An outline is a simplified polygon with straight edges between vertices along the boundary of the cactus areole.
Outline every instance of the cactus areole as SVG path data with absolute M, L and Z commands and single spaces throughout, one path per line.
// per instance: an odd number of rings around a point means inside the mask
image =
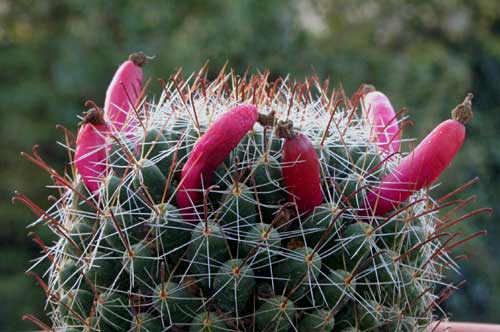
M 452 207 L 456 213 L 466 205 L 462 199 L 449 199 L 468 187 L 463 186 L 436 202 L 427 188 L 452 161 L 465 137 L 464 123 L 470 118 L 470 96 L 454 112 L 453 119 L 440 124 L 409 156 L 389 158 L 372 135 L 374 128 L 361 109 L 352 109 L 356 103 L 331 102 L 328 97 L 345 95 L 343 91 L 325 92 L 317 76 L 305 82 L 267 82 L 268 75 L 239 76 L 221 71 L 212 82 L 204 80 L 206 67 L 184 82 L 179 74 L 164 89 L 157 103 L 124 99 L 131 89 L 137 92 L 142 78 L 142 56 L 134 56 L 120 67 L 108 90 L 104 112 L 95 107 L 86 113 L 74 149 L 69 131 L 65 131 L 71 169 L 63 175 L 47 165 L 36 148 L 25 157 L 50 173 L 60 196 L 54 206 L 44 211 L 23 194 L 17 193 L 13 200 L 25 203 L 38 217 L 34 225 L 44 224 L 56 240 L 48 242 L 31 232 L 49 268 L 42 276 L 30 272 L 46 293 L 48 325 L 29 314 L 23 316 L 45 331 L 91 331 L 110 332 L 133 331 L 162 332 L 237 331 L 241 332 L 424 331 L 436 318 L 441 299 L 435 290 L 447 284 L 442 270 L 456 266 L 448 254 L 454 248 L 481 233 L 460 239 L 448 229 L 457 222 L 452 218 L 440 218 L 440 206 Z M 487 210 L 481 208 L 459 220 Z M 132 117 L 140 126 L 128 126 Z

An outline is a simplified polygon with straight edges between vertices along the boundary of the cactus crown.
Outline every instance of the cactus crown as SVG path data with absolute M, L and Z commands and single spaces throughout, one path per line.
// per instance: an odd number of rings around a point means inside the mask
M 359 112 L 362 89 L 349 100 L 342 91 L 326 92 L 327 86 L 314 77 L 302 83 L 284 79 L 268 83 L 269 73 L 241 78 L 223 71 L 211 82 L 206 79 L 205 69 L 185 82 L 178 74 L 167 84 L 156 102 L 139 101 L 141 107 L 128 116 L 137 118 L 139 124 L 133 132 L 118 132 L 110 136 L 106 172 L 98 193 L 89 193 L 75 171 L 61 175 L 46 165 L 36 151 L 27 157 L 50 172 L 61 195 L 47 212 L 36 210 L 41 217 L 33 224 L 44 223 L 59 239 L 49 246 L 37 239 L 44 252 L 36 264 L 49 259 L 50 266 L 39 281 L 46 291 L 48 314 L 52 322 L 51 331 L 250 331 L 421 331 L 430 323 L 441 302 L 454 287 L 443 280 L 443 271 L 458 268 L 449 255 L 457 235 L 446 232 L 454 221 L 451 213 L 440 219 L 438 212 L 442 207 L 458 205 L 455 213 L 465 205 L 450 200 L 451 195 L 435 201 L 426 190 L 418 191 L 398 210 L 383 218 L 363 213 L 364 196 L 401 158 L 399 153 L 384 157 L 370 137 L 369 125 Z M 210 183 L 204 183 L 203 204 L 197 207 L 199 223 L 186 223 L 175 199 L 182 181 L 181 171 L 197 141 L 221 114 L 241 103 L 255 104 L 261 113 L 273 113 L 279 121 L 278 137 L 273 134 L 273 128 L 256 125 L 216 170 Z M 299 131 L 313 142 L 319 156 L 323 203 L 308 214 L 300 214 L 283 184 L 282 168 L 295 166 L 281 163 L 282 138 Z M 67 132 L 65 146 L 72 153 L 74 141 Z M 33 207 L 33 203 L 20 194 L 16 198 Z

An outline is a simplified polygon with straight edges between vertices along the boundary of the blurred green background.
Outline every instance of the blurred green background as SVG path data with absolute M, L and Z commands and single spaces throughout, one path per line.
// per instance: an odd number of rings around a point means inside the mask
M 468 90 L 474 92 L 475 119 L 468 127 L 468 140 L 453 166 L 441 178 L 444 184 L 435 194 L 444 193 L 476 176 L 480 177 L 480 182 L 460 197 L 477 193 L 475 207 L 486 206 L 497 207 L 500 190 L 500 150 L 497 143 L 500 118 L 500 5 L 495 0 L 401 1 L 331 1 L 327 0 L 275 1 L 106 1 L 71 0 L 42 1 L 0 0 L 0 147 L 2 154 L 0 161 L 0 331 L 34 330 L 32 323 L 20 321 L 22 313 L 31 313 L 43 318 L 43 292 L 24 273 L 39 250 L 28 238 L 26 227 L 34 218 L 26 208 L 9 202 L 15 188 L 25 193 L 43 206 L 48 206 L 47 195 L 53 192 L 43 186 L 51 182 L 47 175 L 21 158 L 18 152 L 30 150 L 32 144 L 39 144 L 44 155 L 56 169 L 63 170 L 66 153 L 55 143 L 63 137 L 54 127 L 59 122 L 74 131 L 85 100 L 92 99 L 103 105 L 105 90 L 117 66 L 131 52 L 140 50 L 157 57 L 146 67 L 146 76 L 153 78 L 152 96 L 160 91 L 156 78 L 168 78 L 180 66 L 188 73 L 199 68 L 209 58 L 212 74 L 227 60 L 236 71 L 243 72 L 249 64 L 253 70 L 269 68 L 275 77 L 289 73 L 298 80 L 316 73 L 345 88 L 350 95 L 364 82 L 372 83 L 389 95 L 396 108 L 407 107 L 416 125 L 405 133 L 420 139 L 439 122 L 449 117 L 449 110 L 462 100 Z M 489 235 L 458 249 L 455 254 L 468 254 L 469 260 L 463 263 L 462 275 L 450 275 L 455 280 L 468 279 L 466 286 L 449 300 L 445 308 L 459 320 L 500 322 L 500 260 L 496 257 L 500 249 L 500 228 L 494 217 L 478 216 L 461 227 L 465 233 L 487 228 Z M 51 241 L 41 228 L 41 236 Z

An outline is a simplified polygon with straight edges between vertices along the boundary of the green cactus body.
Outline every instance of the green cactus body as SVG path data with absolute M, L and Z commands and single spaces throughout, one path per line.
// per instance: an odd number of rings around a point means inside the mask
M 294 299 L 297 299 L 302 297 L 312 289 L 317 283 L 317 279 L 320 273 L 321 267 L 321 259 L 317 253 L 314 253 L 312 249 L 308 247 L 302 247 L 296 249 L 291 252 L 286 254 L 273 268 L 273 274 L 276 279 L 276 284 L 280 292 L 288 294 Z
M 395 252 L 387 250 L 387 251 L 378 252 L 369 268 L 371 271 L 371 279 L 377 283 L 384 285 L 390 285 L 400 279 L 401 270 L 399 262 L 397 260 L 397 255 Z
M 363 305 L 357 305 L 357 314 L 358 318 L 359 326 L 361 330 L 366 331 L 373 330 L 384 325 L 385 323 L 384 315 L 385 309 L 383 306 L 373 301 L 369 301 Z
M 221 201 L 221 206 L 219 214 L 221 225 L 231 228 L 239 229 L 240 227 L 244 228 L 249 225 L 254 224 L 257 214 L 255 200 L 252 192 L 249 187 L 241 183 L 235 183 L 227 189 L 227 193 L 222 196 Z
M 277 211 L 285 201 L 286 195 L 282 188 L 281 181 L 282 176 L 280 164 L 278 162 L 275 158 L 265 154 L 258 160 L 253 172 L 258 201 L 260 205 L 260 212 L 262 216 L 262 222 L 268 223 L 272 222 Z
M 366 192 L 365 188 L 367 185 L 367 180 L 362 174 L 356 173 L 350 173 L 340 184 L 340 188 L 343 199 L 346 206 L 351 206 L 357 208 L 363 206 L 364 199 Z
M 93 306 L 94 300 L 93 294 L 89 291 L 81 289 L 73 290 L 66 293 L 61 299 L 58 306 L 60 314 L 63 320 L 71 325 L 76 324 L 83 324 L 88 318 Z
M 61 288 L 67 291 L 73 288 L 77 282 L 80 276 L 79 267 L 77 263 L 72 259 L 67 259 L 62 265 L 58 277 L 58 283 Z
M 207 288 L 211 287 L 214 276 L 219 268 L 220 262 L 223 262 L 229 258 L 229 252 L 225 238 L 219 225 L 210 221 L 198 223 L 192 232 L 191 245 L 188 250 L 187 255 L 189 262 L 191 274 L 198 278 L 200 284 Z
M 113 284 L 115 280 L 116 276 L 120 272 L 120 267 L 117 263 L 117 259 L 111 254 L 106 254 L 101 252 L 97 252 L 92 258 L 92 263 L 84 273 L 86 278 L 96 287 L 100 289 L 105 289 Z
M 236 313 L 241 313 L 246 307 L 246 305 L 254 291 L 256 282 L 254 278 L 254 273 L 241 259 L 235 259 L 225 262 L 218 272 L 214 282 L 214 288 L 216 292 L 214 298 L 219 308 L 225 312 Z
M 163 197 L 165 186 L 168 185 L 166 177 L 163 174 L 159 167 L 150 160 L 146 159 L 139 161 L 140 166 L 138 170 L 138 175 L 134 181 L 134 185 L 137 189 L 141 188 L 145 191 L 145 195 L 154 203 L 160 203 Z M 169 185 L 164 199 L 169 200 L 172 196 L 174 191 L 172 187 Z
M 93 228 L 85 223 L 75 223 L 71 229 L 69 235 L 70 241 L 68 241 L 65 247 L 65 251 L 69 254 L 78 257 L 83 253 L 84 253 L 87 248 L 92 240 L 93 232 Z
M 104 332 L 139 331 L 213 332 L 219 331 L 289 332 L 422 331 L 432 322 L 437 290 L 446 285 L 445 272 L 456 265 L 445 250 L 438 250 L 455 232 L 444 230 L 437 210 L 448 203 L 432 200 L 432 187 L 417 191 L 403 204 L 399 212 L 382 216 L 370 212 L 365 205 L 385 176 L 397 168 L 405 153 L 388 156 L 373 139 L 372 130 L 355 102 L 328 108 L 334 101 L 313 80 L 306 82 L 303 96 L 293 93 L 291 81 L 270 84 L 264 76 L 237 78 L 239 86 L 228 87 L 234 76 L 219 75 L 216 81 L 210 82 L 200 76 L 194 88 L 188 80 L 177 87 L 166 87 L 158 103 L 143 102 L 133 117 L 141 120 L 138 127 L 106 134 L 106 167 L 101 177 L 96 176 L 97 189 L 87 188 L 89 178 L 79 168 L 60 177 L 51 171 L 61 195 L 53 206 L 33 224 L 47 226 L 55 241 L 37 241 L 42 247 L 45 261 L 37 261 L 38 266 L 49 266 L 42 278 L 47 285 L 47 315 L 54 331 Z M 319 180 L 312 208 L 299 209 L 294 181 L 285 182 L 284 169 L 298 166 L 288 159 L 288 143 L 297 131 L 316 148 L 306 157 L 318 164 Z M 189 188 L 199 191 L 183 198 L 195 198 L 191 207 L 182 202 L 183 184 L 190 181 Z M 308 174 L 294 174 L 302 185 L 306 187 Z M 186 164 L 201 170 L 189 177 Z M 186 216 L 189 207 L 194 217 L 188 223 Z M 251 113 L 232 113 L 235 108 Z M 275 118 L 265 113 L 272 110 Z
M 129 157 L 135 157 L 133 146 L 132 146 L 126 142 L 113 142 L 111 145 L 110 154 L 109 152 L 110 163 L 112 167 L 114 173 L 117 177 L 121 177 L 127 172 L 131 172 L 131 165 L 129 161 Z
M 147 244 L 143 242 L 138 243 L 130 246 L 130 253 L 127 249 L 123 254 L 122 263 L 125 268 L 134 284 L 148 283 L 156 274 L 155 267 L 155 261 L 153 260 L 151 248 Z
M 199 137 L 201 136 L 195 125 L 191 121 L 190 119 L 178 118 L 174 123 L 172 127 L 167 131 L 165 137 L 172 145 L 176 147 L 177 158 L 176 159 L 183 164 L 186 160 L 189 153 L 190 153 Z M 200 125 L 200 129 L 203 134 L 206 128 L 204 125 Z
M 418 248 L 419 244 L 425 241 L 428 237 L 423 226 L 408 224 L 400 222 L 392 222 L 383 226 L 383 233 L 386 234 L 383 239 L 388 249 L 395 251 L 402 252 L 405 260 L 416 264 L 420 264 L 424 263 L 421 258 L 422 258 L 421 250 L 425 250 L 428 246 L 424 245 L 422 248 Z
M 335 246 L 335 239 L 339 239 L 339 234 L 342 230 L 343 222 L 342 217 L 338 215 L 340 213 L 340 209 L 335 205 L 325 203 L 315 208 L 314 210 L 302 224 L 305 235 L 306 242 L 309 247 L 314 248 L 319 245 L 318 249 L 322 249 L 326 250 Z
M 258 135 L 255 131 L 250 131 L 240 142 L 236 148 L 234 154 L 238 159 L 244 163 L 248 160 L 252 160 L 255 158 L 258 148 L 256 144 L 256 140 Z
M 301 332 L 317 331 L 320 332 L 330 332 L 334 328 L 335 320 L 332 312 L 324 309 L 317 309 L 312 312 L 305 315 L 300 321 L 298 327 L 298 331 Z
M 343 329 L 339 332 L 360 332 L 360 330 L 354 327 L 349 327 L 347 328 Z
M 147 158 L 151 156 L 160 159 L 154 163 L 162 173 L 166 177 L 168 177 L 170 169 L 174 160 L 173 159 L 174 154 L 170 151 L 167 151 L 170 149 L 171 145 L 163 135 L 158 129 L 152 129 L 147 131 L 142 146 L 144 155 Z
M 329 148 L 328 155 L 330 156 L 325 158 L 327 162 L 326 164 L 329 171 L 331 175 L 340 178 L 344 177 L 346 175 L 351 173 L 350 169 L 351 165 L 351 156 L 348 149 L 340 142 L 336 142 L 334 146 Z M 326 151 L 322 151 L 323 153 Z
M 165 203 L 156 206 L 159 216 L 156 211 L 152 213 L 151 221 L 149 224 L 153 236 L 157 241 L 157 250 L 167 256 L 170 262 L 174 263 L 181 257 L 184 252 L 191 237 L 192 227 L 184 222 L 181 215 L 175 206 Z
M 126 244 L 135 244 L 144 239 L 146 235 L 143 224 L 135 214 L 118 207 L 113 207 L 107 214 L 102 217 L 101 222 L 103 225 L 103 241 L 111 248 L 121 251 L 125 250 Z
M 335 325 L 334 330 L 335 332 L 340 331 L 349 331 L 360 332 L 359 324 L 359 320 L 356 314 L 355 305 L 351 302 L 350 302 L 342 308 L 335 316 Z
M 251 264 L 254 270 L 257 274 L 269 274 L 272 263 L 278 256 L 281 243 L 281 237 L 278 231 L 269 225 L 267 224 L 259 223 L 252 226 L 253 227 L 249 230 L 240 247 L 240 251 L 241 257 L 248 257 Z
M 122 179 L 116 176 L 111 176 L 108 181 L 107 190 L 108 198 L 111 200 L 116 200 L 118 204 L 129 204 L 128 200 L 129 198 L 126 187 L 123 183 Z
M 273 135 L 271 130 L 267 130 L 264 138 L 264 131 L 260 130 L 254 130 L 249 132 L 240 142 L 240 143 L 235 150 L 235 154 L 242 162 L 248 161 L 252 161 L 257 159 L 264 154 L 268 154 L 269 156 L 279 158 L 279 153 L 281 149 L 281 140 Z
M 215 313 L 201 313 L 194 317 L 188 332 L 220 332 L 229 330 L 227 326 L 222 319 L 218 317 Z
M 339 310 L 347 303 L 356 291 L 356 283 L 351 274 L 342 270 L 336 270 L 331 272 L 322 279 L 321 279 L 314 291 L 314 305 L 321 305 L 327 308 Z
M 293 324 L 295 311 L 296 309 L 295 304 L 290 300 L 282 296 L 277 296 L 269 299 L 265 299 L 263 304 L 258 308 L 255 314 L 255 323 L 256 331 L 269 332 L 273 331 L 286 332 Z
M 338 249 L 332 253 L 329 253 L 327 257 L 323 258 L 323 263 L 331 269 L 343 269 L 348 271 L 352 271 L 357 266 L 363 262 L 367 255 L 371 254 L 372 244 L 374 236 L 373 227 L 366 223 L 354 223 L 347 226 L 343 232 L 340 242 L 340 248 L 332 247 L 332 250 Z
M 198 308 L 202 305 L 202 300 L 189 293 L 185 286 L 180 285 L 171 281 L 158 284 L 153 291 L 153 307 L 160 313 L 164 320 L 169 322 L 173 325 L 181 325 L 190 323 L 194 314 L 196 313 Z
M 165 331 L 166 328 L 164 327 L 160 318 L 156 317 L 150 313 L 141 313 L 134 317 L 132 321 L 131 331 L 138 332 L 160 332 Z
M 127 309 L 129 301 L 125 294 L 115 293 L 111 293 L 109 294 L 103 294 L 98 297 L 96 304 L 96 309 L 95 327 L 103 332 L 112 331 L 126 330 L 130 328 L 130 323 L 128 319 L 129 313 Z

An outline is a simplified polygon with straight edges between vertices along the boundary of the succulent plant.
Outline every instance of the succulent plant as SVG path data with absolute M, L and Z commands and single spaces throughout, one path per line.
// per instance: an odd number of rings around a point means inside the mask
M 76 138 L 66 129 L 65 145 L 70 156 L 69 171 L 61 175 L 45 163 L 36 149 L 26 157 L 49 172 L 59 193 L 53 206 L 45 212 L 21 193 L 15 196 L 40 216 L 34 224 L 45 224 L 58 239 L 49 245 L 34 235 L 44 254 L 35 264 L 49 260 L 50 266 L 42 278 L 30 272 L 45 290 L 50 327 L 30 315 L 24 316 L 49 331 L 260 331 L 421 331 L 435 319 L 435 311 L 454 286 L 446 283 L 442 272 L 457 267 L 449 252 L 463 241 L 448 229 L 463 218 L 452 218 L 468 202 L 450 199 L 473 182 L 438 200 L 430 197 L 430 185 L 452 159 L 464 137 L 445 162 L 426 150 L 420 166 L 436 169 L 412 171 L 407 181 L 417 181 L 419 186 L 387 187 L 387 176 L 397 180 L 411 166 L 399 167 L 407 158 L 400 151 L 400 130 L 405 118 L 399 119 L 386 99 L 381 111 L 377 99 L 367 95 L 375 91 L 360 89 L 349 101 L 341 90 L 330 94 L 316 76 L 303 83 L 280 80 L 268 82 L 268 74 L 241 77 L 223 71 L 212 81 L 207 81 L 206 67 L 186 81 L 176 74 L 156 101 L 148 101 L 141 90 L 144 56 L 138 53 L 120 67 L 109 89 L 104 111 L 95 105 L 86 115 Z M 469 96 L 455 111 L 453 127 L 461 128 L 471 115 Z M 453 142 L 434 140 L 432 144 L 441 145 L 439 155 Z M 390 127 L 376 119 L 377 113 L 383 111 L 385 120 L 390 115 Z M 398 196 L 386 195 L 391 189 L 409 192 Z M 454 209 L 442 218 L 439 211 L 447 207 Z M 384 211 L 377 208 L 378 199 L 384 202 Z M 488 210 L 480 209 L 467 216 Z

